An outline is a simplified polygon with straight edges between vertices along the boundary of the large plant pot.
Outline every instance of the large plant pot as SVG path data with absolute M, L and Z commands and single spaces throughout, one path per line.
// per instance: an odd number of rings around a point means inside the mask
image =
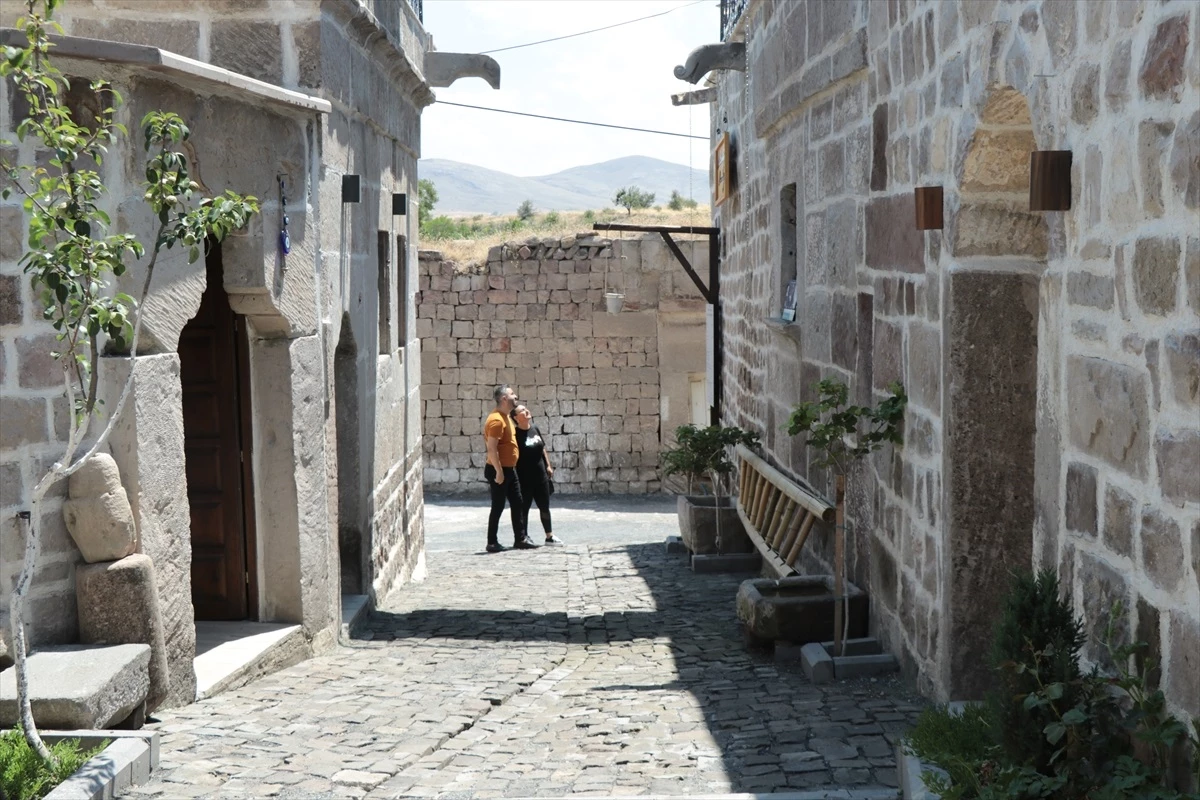
M 740 585 L 736 600 L 738 617 L 744 625 L 747 639 L 751 644 L 768 644 L 775 640 L 782 640 L 795 644 L 830 641 L 834 638 L 834 581 L 832 576 L 794 576 L 777 580 L 765 579 L 747 580 Z M 866 637 L 868 626 L 868 595 L 860 589 L 847 581 L 845 590 L 849 597 L 849 638 Z
M 733 497 L 722 497 L 719 510 L 714 496 L 690 496 L 680 495 L 677 502 L 680 531 L 684 544 L 693 555 L 752 553 L 756 550 L 747 535 L 736 510 Z M 720 531 L 718 536 L 717 517 L 720 513 Z

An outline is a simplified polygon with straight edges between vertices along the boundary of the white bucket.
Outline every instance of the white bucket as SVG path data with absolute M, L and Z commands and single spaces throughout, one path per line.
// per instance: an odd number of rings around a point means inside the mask
M 617 314 L 622 311 L 624 295 L 620 293 L 610 292 L 605 294 L 605 298 L 607 307 L 607 312 L 611 314 Z

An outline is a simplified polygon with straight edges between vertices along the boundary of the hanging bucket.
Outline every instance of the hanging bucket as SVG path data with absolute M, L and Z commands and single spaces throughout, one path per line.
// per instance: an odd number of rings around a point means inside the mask
M 620 313 L 623 307 L 624 294 L 609 291 L 605 296 L 607 312 L 611 314 L 616 314 Z

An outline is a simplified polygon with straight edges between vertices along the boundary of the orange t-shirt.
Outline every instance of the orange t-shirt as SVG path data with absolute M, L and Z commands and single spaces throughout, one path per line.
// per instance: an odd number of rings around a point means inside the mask
M 515 467 L 518 460 L 519 452 L 516 440 L 513 420 L 497 411 L 493 411 L 487 418 L 484 427 L 485 447 L 488 439 L 498 439 L 498 453 L 500 461 L 502 467 Z

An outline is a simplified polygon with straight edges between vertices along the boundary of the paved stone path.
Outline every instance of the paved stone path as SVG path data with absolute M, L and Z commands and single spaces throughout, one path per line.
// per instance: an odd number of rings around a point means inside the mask
M 649 540 L 638 544 L 638 513 L 632 512 L 623 540 L 489 555 L 430 546 L 428 581 L 399 592 L 350 645 L 212 699 L 161 714 L 163 760 L 153 782 L 129 793 L 141 797 L 389 798 L 439 796 L 451 798 L 654 795 L 693 796 L 703 793 L 803 791 L 808 797 L 896 798 L 893 741 L 912 724 L 922 704 L 893 679 L 814 687 L 796 670 L 776 666 L 767 655 L 747 652 L 739 638 L 732 601 L 741 576 L 694 575 L 681 557 L 664 553 L 661 525 L 646 525 Z M 569 543 L 569 527 L 555 523 Z

